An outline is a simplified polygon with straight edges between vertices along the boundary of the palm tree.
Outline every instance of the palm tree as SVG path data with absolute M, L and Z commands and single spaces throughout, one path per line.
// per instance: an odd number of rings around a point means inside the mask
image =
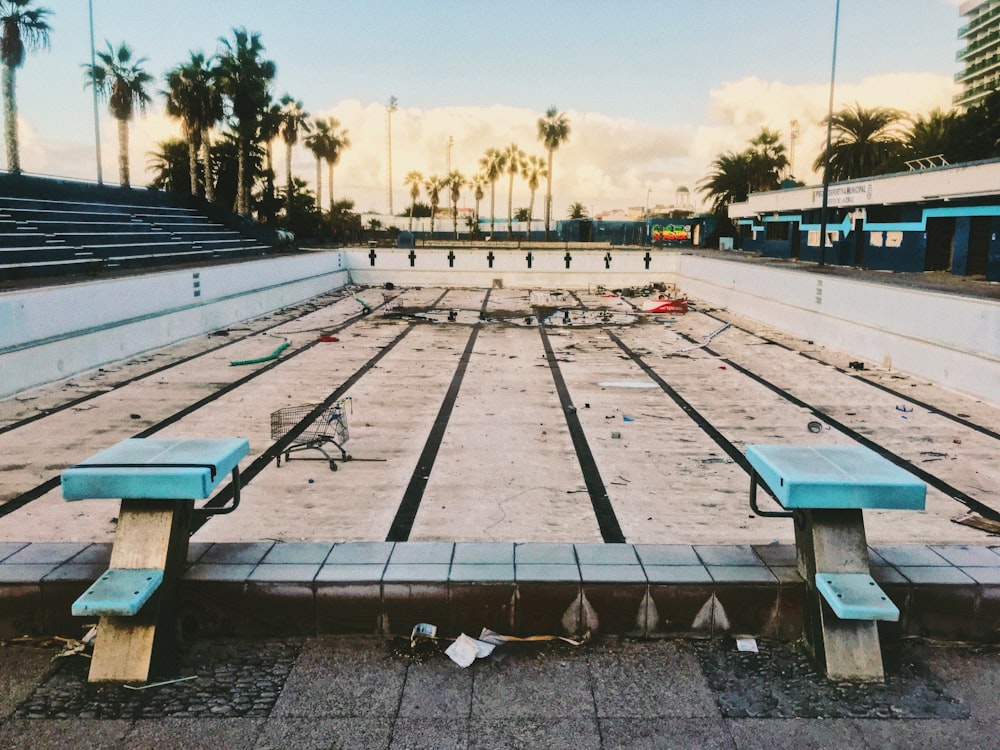
M 962 160 L 957 152 L 960 140 L 959 127 L 960 117 L 954 110 L 947 112 L 935 107 L 926 117 L 922 115 L 916 117 L 906 138 L 906 148 L 914 158 L 940 155 L 950 162 Z
M 446 182 L 435 175 L 429 175 L 424 182 L 424 187 L 427 192 L 430 201 L 431 209 L 430 237 L 433 241 L 435 217 L 440 201 L 440 193 L 446 186 Z
M 280 122 L 280 134 L 286 146 L 286 180 L 288 201 L 290 201 L 293 194 L 291 164 L 293 147 L 298 142 L 299 132 L 309 132 L 308 113 L 304 111 L 302 102 L 296 100 L 290 95 L 286 93 L 281 99 Z
M 553 153 L 564 142 L 568 140 L 570 133 L 570 122 L 564 113 L 559 113 L 556 107 L 552 106 L 547 111 L 545 115 L 537 121 L 537 137 L 545 146 L 548 154 L 547 175 L 547 186 L 545 212 L 545 240 L 548 240 L 551 218 L 552 190 Z
M 579 202 L 574 202 L 569 206 L 568 213 L 568 217 L 571 219 L 584 219 L 588 217 L 588 212 L 586 206 Z
M 454 235 L 456 240 L 458 239 L 457 206 L 460 196 L 462 188 L 466 185 L 466 179 L 459 170 L 452 170 L 445 179 L 445 183 L 450 191 L 451 206 L 453 222 Z
M 333 211 L 334 201 L 334 168 L 338 163 L 344 151 L 352 145 L 348 135 L 349 131 L 345 128 L 340 128 L 341 122 L 337 119 L 330 116 L 329 120 L 331 136 L 329 143 L 329 148 L 325 157 L 328 169 L 328 183 L 330 199 L 330 210 Z
M 0 57 L 3 63 L 2 92 L 4 104 L 5 138 L 8 172 L 16 175 L 21 173 L 17 124 L 16 81 L 16 69 L 22 65 L 27 52 L 39 47 L 48 48 L 50 27 L 45 18 L 52 12 L 44 8 L 27 8 L 33 0 L 1 0 L 0 5 L 0 24 L 2 28 L 0 35 Z
M 214 200 L 211 172 L 210 145 L 209 131 L 222 117 L 222 98 L 215 86 L 204 53 L 192 52 L 189 61 L 167 72 L 167 88 L 162 92 L 166 98 L 166 114 L 181 120 L 188 147 L 191 195 L 198 194 L 198 180 L 197 176 L 198 154 L 200 149 L 204 163 L 204 194 L 209 201 Z
M 508 203 L 508 215 L 507 238 L 510 241 L 512 234 L 513 212 L 513 203 L 512 199 L 514 180 L 521 172 L 524 166 L 525 155 L 524 151 L 519 148 L 516 143 L 512 143 L 504 149 L 504 167 L 509 176 Z
M 411 170 L 406 176 L 403 184 L 409 186 L 409 192 L 411 199 L 411 205 L 409 219 L 409 230 L 412 234 L 414 213 L 424 179 L 422 173 L 416 170 Z
M 474 215 L 475 221 L 475 225 L 478 229 L 480 214 L 479 210 L 480 204 L 485 195 L 484 188 L 488 181 L 484 176 L 481 171 L 477 171 L 470 180 L 469 183 L 473 191 L 473 196 L 475 203 Z
M 830 121 L 834 136 L 830 146 L 828 181 L 838 181 L 861 177 L 867 177 L 891 171 L 901 166 L 903 147 L 899 126 L 906 115 L 899 110 L 883 107 L 864 109 L 856 102 L 853 108 L 849 107 L 833 114 Z M 822 170 L 828 158 L 825 147 L 812 166 L 816 170 Z
M 316 198 L 317 208 L 322 211 L 322 164 L 330 148 L 331 129 L 328 120 L 321 118 L 317 118 L 313 121 L 311 133 L 304 140 L 305 146 L 312 152 L 316 160 Z
M 147 152 L 147 167 L 156 174 L 148 186 L 155 189 L 177 192 L 190 192 L 189 182 L 191 175 L 189 169 L 190 144 L 186 140 L 179 138 L 170 138 L 157 142 L 158 151 Z
M 547 168 L 544 160 L 536 155 L 530 155 L 525 162 L 522 171 L 522 176 L 527 182 L 530 192 L 530 197 L 527 212 L 528 239 L 530 239 L 531 226 L 534 198 L 541 179 L 547 176 Z
M 100 62 L 84 66 L 88 72 L 87 84 L 95 86 L 99 95 L 108 101 L 111 114 L 118 122 L 120 183 L 124 188 L 130 185 L 128 144 L 129 140 L 129 123 L 136 111 L 144 112 L 146 105 L 151 99 L 146 89 L 155 78 L 141 67 L 147 58 L 133 59 L 132 50 L 123 42 L 116 51 L 109 42 L 106 51 L 98 52 L 97 56 Z
M 752 170 L 751 189 L 755 191 L 764 191 L 776 189 L 780 186 L 781 176 L 789 165 L 780 133 L 763 127 L 758 135 L 750 141 L 752 157 Z
M 268 85 L 277 73 L 275 63 L 261 58 L 264 49 L 259 34 L 250 34 L 244 29 L 233 29 L 233 41 L 220 37 L 220 49 L 217 66 L 212 70 L 220 90 L 229 100 L 234 121 L 233 126 L 238 142 L 238 159 L 236 212 L 243 215 L 250 215 L 250 189 L 252 178 L 248 165 L 261 114 L 269 104 Z
M 504 170 L 504 154 L 495 148 L 488 148 L 484 156 L 479 161 L 482 176 L 490 186 L 490 211 L 491 215 L 490 228 L 490 233 L 491 239 L 495 232 L 495 187 L 497 181 Z
M 712 164 L 713 172 L 701 181 L 698 189 L 712 200 L 712 212 L 721 218 L 728 220 L 728 206 L 733 203 L 745 202 L 749 196 L 753 167 L 751 150 L 746 150 L 740 153 L 727 152 L 716 157 Z

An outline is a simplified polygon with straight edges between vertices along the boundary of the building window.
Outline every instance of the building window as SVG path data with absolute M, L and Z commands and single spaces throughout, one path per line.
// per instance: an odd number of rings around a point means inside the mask
M 789 230 L 790 226 L 790 222 L 779 222 L 773 221 L 766 223 L 766 237 L 768 241 L 788 241 L 790 233 Z

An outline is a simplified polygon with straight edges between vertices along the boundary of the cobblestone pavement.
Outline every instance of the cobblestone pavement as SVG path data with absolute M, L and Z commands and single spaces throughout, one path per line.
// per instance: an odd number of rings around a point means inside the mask
M 820 678 L 795 645 L 760 641 L 759 653 L 739 652 L 733 640 L 698 641 L 601 639 L 578 647 L 559 642 L 504 645 L 464 670 L 443 654 L 444 643 L 411 647 L 407 640 L 347 637 L 253 641 L 198 641 L 163 678 L 183 680 L 141 691 L 86 685 L 87 662 L 78 656 L 51 661 L 55 651 L 22 644 L 0 646 L 0 747 L 9 748 L 279 748 L 843 748 L 1000 748 L 995 726 L 1000 684 L 1000 648 L 939 646 L 918 640 L 886 648 L 887 679 L 885 685 L 838 685 Z

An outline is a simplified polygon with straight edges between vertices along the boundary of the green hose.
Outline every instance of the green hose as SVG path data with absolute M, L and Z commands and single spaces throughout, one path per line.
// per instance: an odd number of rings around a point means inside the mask
M 280 345 L 270 354 L 263 357 L 252 359 L 232 361 L 229 366 L 239 366 L 263 363 L 277 358 L 280 354 L 283 351 L 290 346 L 290 342 L 285 342 Z

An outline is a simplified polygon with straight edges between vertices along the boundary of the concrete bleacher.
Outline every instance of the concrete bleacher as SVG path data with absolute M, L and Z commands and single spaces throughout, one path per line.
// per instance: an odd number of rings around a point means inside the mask
M 275 243 L 267 230 L 188 196 L 8 176 L 0 179 L 0 279 L 20 279 L 84 273 L 94 274 L 118 268 L 162 267 L 174 264 L 263 255 L 273 251 Z

